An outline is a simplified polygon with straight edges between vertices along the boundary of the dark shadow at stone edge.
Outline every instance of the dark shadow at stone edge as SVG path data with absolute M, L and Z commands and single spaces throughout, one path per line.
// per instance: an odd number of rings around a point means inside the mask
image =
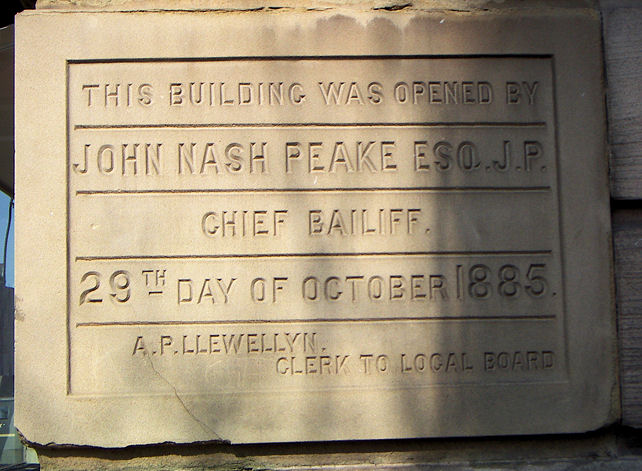
M 444 459 L 452 459 L 456 453 L 459 459 L 472 460 L 480 459 L 487 460 L 523 460 L 544 457 L 543 452 L 550 458 L 606 458 L 630 456 L 642 456 L 642 431 L 615 425 L 592 432 L 582 434 L 504 437 L 460 438 L 320 442 L 296 443 L 278 443 L 251 445 L 235 445 L 211 442 L 186 444 L 164 443 L 155 445 L 133 446 L 122 448 L 101 448 L 78 446 L 34 446 L 40 457 L 51 459 L 70 457 L 116 461 L 173 455 L 183 457 L 225 456 L 224 461 L 247 460 L 260 462 L 267 458 L 271 461 L 279 461 L 301 465 L 306 462 L 305 457 L 314 455 L 316 464 L 336 462 L 338 458 L 343 464 L 349 464 L 353 455 L 355 462 L 363 462 L 364 455 L 394 454 L 415 463 Z
M 16 14 L 26 9 L 34 9 L 35 7 L 36 0 L 4 0 L 0 9 L 0 27 L 8 26 L 14 23 L 14 18 Z

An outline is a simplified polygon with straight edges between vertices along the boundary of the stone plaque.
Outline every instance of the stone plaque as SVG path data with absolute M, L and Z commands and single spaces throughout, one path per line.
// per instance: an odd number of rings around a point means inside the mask
M 20 17 L 16 29 L 17 111 L 17 420 L 18 428 L 33 442 L 109 446 L 149 443 L 228 440 L 234 443 L 573 432 L 589 430 L 613 420 L 614 361 L 605 147 L 598 15 L 586 10 L 548 10 L 544 13 L 343 12 L 267 13 L 29 13 Z

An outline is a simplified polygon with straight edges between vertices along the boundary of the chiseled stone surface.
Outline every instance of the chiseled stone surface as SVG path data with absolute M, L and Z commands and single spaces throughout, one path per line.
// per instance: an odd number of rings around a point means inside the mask
M 613 306 L 610 278 L 609 225 L 598 14 L 588 9 L 507 10 L 494 13 L 336 10 L 329 11 L 80 13 L 42 10 L 19 15 L 16 27 L 16 209 L 16 356 L 23 367 L 16 376 L 16 425 L 30 443 L 118 447 L 141 443 L 221 441 L 243 443 L 582 432 L 613 422 L 617 416 Z

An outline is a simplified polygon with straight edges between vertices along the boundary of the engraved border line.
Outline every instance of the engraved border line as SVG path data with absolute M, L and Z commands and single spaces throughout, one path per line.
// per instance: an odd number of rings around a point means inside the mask
M 364 257 L 371 256 L 376 257 L 419 256 L 442 256 L 446 257 L 453 256 L 552 256 L 552 250 L 532 250 L 530 251 L 408 251 L 386 252 L 340 252 L 330 253 L 324 252 L 302 253 L 276 253 L 254 254 L 205 254 L 197 255 L 193 254 L 171 255 L 138 255 L 104 256 L 95 255 L 85 256 L 76 256 L 75 261 L 129 260 L 182 259 L 218 259 L 241 258 L 253 259 L 260 258 L 273 258 L 346 257 Z
M 236 320 L 199 320 L 185 321 L 177 320 L 155 321 L 116 321 L 94 322 L 76 322 L 76 328 L 87 327 L 134 326 L 169 326 L 192 325 L 221 325 L 286 324 L 331 323 L 396 322 L 448 321 L 504 321 L 525 320 L 544 321 L 556 319 L 555 315 L 544 314 L 542 315 L 517 315 L 495 316 L 429 316 L 381 317 L 332 319 L 324 318 L 300 319 L 258 319 Z
M 203 57 L 158 57 L 136 58 L 113 58 L 91 59 L 71 59 L 67 61 L 71 64 L 83 64 L 88 65 L 92 64 L 125 63 L 183 62 L 214 62 L 237 61 L 254 61 L 258 62 L 269 61 L 287 61 L 342 60 L 362 61 L 367 60 L 405 60 L 428 59 L 512 59 L 520 58 L 529 59 L 552 59 L 552 54 L 532 54 L 527 53 L 515 54 L 508 54 L 418 54 L 396 55 L 392 54 L 384 55 L 291 55 L 281 56 L 277 55 L 267 56 L 225 56 Z
M 68 396 L 72 394 L 72 357 L 71 306 L 71 245 L 70 228 L 71 200 L 70 196 L 71 192 L 71 179 L 70 160 L 71 148 L 70 144 L 71 138 L 71 122 L 70 83 L 71 65 L 68 59 L 65 64 L 65 164 L 66 168 L 65 173 L 66 183 L 65 206 L 65 255 L 66 265 L 65 276 L 66 285 L 65 289 L 66 345 L 65 379 L 66 393 Z
M 568 333 L 569 329 L 567 311 L 568 313 L 567 287 L 565 271 L 566 272 L 563 248 L 564 246 L 564 225 L 562 203 L 563 200 L 562 195 L 563 190 L 562 185 L 562 175 L 560 153 L 559 123 L 558 114 L 557 75 L 555 64 L 555 56 L 552 55 L 549 62 L 550 66 L 552 94 L 553 118 L 554 122 L 553 131 L 554 141 L 556 174 L 557 204 L 558 233 L 560 253 L 559 258 L 559 268 L 561 277 L 560 282 L 560 286 L 562 290 L 562 312 L 564 313 L 563 322 L 563 340 L 565 357 L 564 361 L 566 377 L 569 378 L 571 374 L 570 368 L 569 341 Z
M 505 192 L 520 192 L 539 193 L 552 191 L 550 186 L 527 186 L 523 187 L 383 187 L 375 188 L 357 187 L 341 188 L 337 187 L 325 188 L 274 188 L 240 189 L 236 188 L 222 189 L 159 189 L 125 190 L 121 189 L 109 190 L 77 190 L 75 195 L 100 195 L 161 194 L 200 194 L 253 193 L 317 193 L 346 192 L 414 192 L 439 193 L 457 192 L 466 193 Z
M 265 123 L 153 123 L 137 124 L 133 123 L 119 124 L 74 124 L 74 130 L 133 129 L 170 129 L 174 128 L 183 129 L 216 128 L 283 128 L 334 127 L 338 128 L 391 127 L 395 128 L 404 127 L 418 127 L 422 128 L 433 127 L 439 128 L 444 127 L 533 127 L 542 128 L 546 127 L 546 122 L 542 121 L 530 122 L 519 122 L 512 121 L 508 122 L 374 122 L 352 123 L 315 122 L 307 123 L 281 123 L 275 122 Z

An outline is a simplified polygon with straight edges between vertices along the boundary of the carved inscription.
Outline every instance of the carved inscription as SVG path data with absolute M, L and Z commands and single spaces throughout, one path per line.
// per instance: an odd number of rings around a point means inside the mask
M 138 381 L 150 365 L 180 392 L 275 391 L 291 388 L 427 387 L 441 384 L 562 381 L 566 376 L 553 78 L 550 57 L 298 58 L 164 61 L 78 61 L 69 63 L 68 95 L 69 261 L 68 273 L 70 384 L 71 394 L 166 393 L 167 382 Z

